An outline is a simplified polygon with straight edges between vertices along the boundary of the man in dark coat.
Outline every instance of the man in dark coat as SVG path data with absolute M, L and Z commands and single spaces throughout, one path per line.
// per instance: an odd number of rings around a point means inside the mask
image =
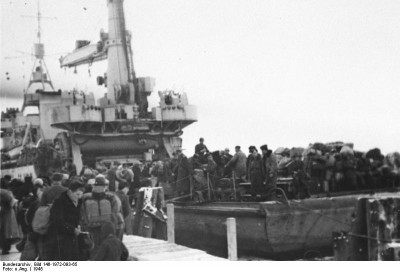
M 209 151 L 207 147 L 204 143 L 204 138 L 200 138 L 200 143 L 195 146 L 195 153 L 198 154 L 199 154 L 200 162 L 204 164 L 208 163 L 207 162 L 207 159 L 205 155 L 207 153 L 209 153 Z
M 263 183 L 265 178 L 263 172 L 263 163 L 261 155 L 258 153 L 256 148 L 254 148 L 252 153 L 249 157 L 248 162 L 248 174 L 251 184 L 251 192 L 253 196 L 262 195 L 265 191 L 264 185 Z
M 182 149 L 178 149 L 176 152 L 177 159 L 176 172 L 175 174 L 176 178 L 177 186 L 177 190 L 179 195 L 183 195 L 189 193 L 190 191 L 190 181 L 192 173 L 192 168 L 186 156 L 182 153 Z
M 43 206 L 51 205 L 61 194 L 67 190 L 67 188 L 62 186 L 62 184 L 63 174 L 59 173 L 54 173 L 51 178 L 52 182 L 51 187 L 46 188 L 43 193 L 41 200 L 40 205 Z
M 269 197 L 273 198 L 275 195 L 275 191 L 272 189 L 276 187 L 277 175 L 278 170 L 277 169 L 277 161 L 274 155 L 273 153 L 272 155 L 272 150 L 269 150 L 267 145 L 264 145 L 259 148 L 262 150 L 263 157 L 262 155 L 263 165 L 263 171 L 265 178 L 265 184 L 266 192 L 268 193 Z
M 102 241 L 98 251 L 92 260 L 95 261 L 126 261 L 129 256 L 129 252 L 125 245 L 115 236 L 115 230 L 114 226 L 111 222 L 107 222 L 102 225 L 101 229 Z
M 55 200 L 50 212 L 50 216 L 51 224 L 47 235 L 56 235 L 56 242 L 53 248 L 53 256 L 52 260 L 74 261 L 80 260 L 79 254 L 78 235 L 81 233 L 79 224 L 80 220 L 81 198 L 83 195 L 85 189 L 84 184 L 78 181 L 74 181 L 69 185 L 69 189 L 61 194 L 59 198 Z

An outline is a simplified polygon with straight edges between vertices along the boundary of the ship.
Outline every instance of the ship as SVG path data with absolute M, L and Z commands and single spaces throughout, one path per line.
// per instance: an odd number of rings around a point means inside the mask
M 40 11 L 39 0 L 37 3 L 37 41 L 33 46 L 33 52 L 34 61 L 29 81 L 27 87 L 23 92 L 23 101 L 21 109 L 17 108 L 7 108 L 1 115 L 1 136 L 2 140 L 1 159 L 1 177 L 8 176 L 19 179 L 23 181 L 27 177 L 35 178 L 39 176 L 48 176 L 53 171 L 61 169 L 64 161 L 69 155 L 62 152 L 58 144 L 57 135 L 62 131 L 56 128 L 51 128 L 51 115 L 52 109 L 62 105 L 69 105 L 86 103 L 94 103 L 94 98 L 93 94 L 89 94 L 84 97 L 77 95 L 78 90 L 68 91 L 55 90 L 55 89 L 45 62 L 45 48 L 42 40 L 41 23 L 42 15 Z
M 131 33 L 126 30 L 123 0 L 107 0 L 108 14 L 108 32 L 100 31 L 100 40 L 96 43 L 84 40 L 77 41 L 75 51 L 60 58 L 61 67 L 75 68 L 80 65 L 90 64 L 100 61 L 107 61 L 107 73 L 96 78 L 98 85 L 108 88 L 106 94 L 96 101 L 93 93 L 88 94 L 77 90 L 67 91 L 55 91 L 50 84 L 50 90 L 44 88 L 44 83 L 50 83 L 43 65 L 44 47 L 40 42 L 36 45 L 39 64 L 32 73 L 32 83 L 42 83 L 42 88 L 33 93 L 25 93 L 22 110 L 28 106 L 38 107 L 39 114 L 25 116 L 20 112 L 11 111 L 2 115 L 2 137 L 7 144 L 2 153 L 2 176 L 8 174 L 14 177 L 21 177 L 26 174 L 42 175 L 40 167 L 49 168 L 52 161 L 59 161 L 53 168 L 60 167 L 65 160 L 73 160 L 79 174 L 84 165 L 92 166 L 99 161 L 111 163 L 115 161 L 131 164 L 137 161 L 150 161 L 171 158 L 174 152 L 183 145 L 181 137 L 184 128 L 197 121 L 197 113 L 196 106 L 189 104 L 186 93 L 178 94 L 172 90 L 159 92 L 160 101 L 158 106 L 148 109 L 148 96 L 154 91 L 155 81 L 152 77 L 137 77 L 133 65 L 133 55 L 131 45 Z M 202 201 L 191 198 L 170 200 L 175 206 L 175 221 L 176 243 L 203 249 L 211 253 L 226 256 L 226 218 L 235 217 L 237 221 L 238 253 L 267 258 L 288 259 L 313 255 L 325 255 L 332 251 L 332 233 L 350 229 L 351 221 L 358 215 L 354 214 L 356 202 L 363 194 L 354 192 L 349 195 L 327 196 L 298 200 L 284 198 L 273 201 L 252 201 L 248 202 L 232 201 Z M 25 162 L 23 153 L 38 153 L 43 149 L 47 160 L 39 159 L 37 155 L 31 157 L 31 161 Z M 43 165 L 35 165 L 39 160 Z
M 175 150 L 182 146 L 181 136 L 185 127 L 197 121 L 197 107 L 189 104 L 187 94 L 168 90 L 158 92 L 160 99 L 159 105 L 149 109 L 148 98 L 154 91 L 155 79 L 150 77 L 137 77 L 134 69 L 131 42 L 131 33 L 126 29 L 123 0 L 107 1 L 109 19 L 108 32 L 100 30 L 100 41 L 94 44 L 84 40 L 76 41 L 76 47 L 73 52 L 60 58 L 60 67 L 75 68 L 80 65 L 91 64 L 103 60 L 107 61 L 107 72 L 96 78 L 98 85 L 108 89 L 103 97 L 96 100 L 94 94 L 76 90 L 68 91 L 54 90 L 49 74 L 45 72 L 44 47 L 40 40 L 40 21 L 41 15 L 38 10 L 38 33 L 39 41 L 35 45 L 35 56 L 39 65 L 35 66 L 28 88 L 34 83 L 41 83 L 42 87 L 34 92 L 27 90 L 24 94 L 24 100 L 21 112 L 8 111 L 2 115 L 2 134 L 4 145 L 2 152 L 2 176 L 6 175 L 21 178 L 27 175 L 42 176 L 52 171 L 61 169 L 67 160 L 74 161 L 78 174 L 86 165 L 94 168 L 95 162 L 110 163 L 118 162 L 132 164 L 140 161 L 144 162 L 171 157 Z M 37 114 L 24 115 L 23 111 L 28 106 L 37 108 Z M 39 153 L 47 153 L 38 160 Z M 31 154 L 28 159 L 22 154 Z

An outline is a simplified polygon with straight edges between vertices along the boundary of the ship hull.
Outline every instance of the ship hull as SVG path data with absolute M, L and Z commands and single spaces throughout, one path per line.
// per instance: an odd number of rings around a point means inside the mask
M 299 201 L 290 201 L 286 203 L 271 202 L 257 203 L 212 203 L 196 206 L 175 204 L 175 224 L 176 240 L 178 244 L 198 248 L 223 257 L 227 257 L 226 219 L 230 217 L 236 218 L 237 232 L 237 244 L 239 256 L 255 256 L 268 259 L 286 259 L 303 258 L 326 255 L 332 253 L 332 232 L 345 230 L 349 230 L 354 209 L 358 196 L 344 196 L 332 198 L 310 199 Z

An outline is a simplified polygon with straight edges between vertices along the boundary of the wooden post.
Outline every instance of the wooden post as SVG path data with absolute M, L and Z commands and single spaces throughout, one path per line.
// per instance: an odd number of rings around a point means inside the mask
M 207 173 L 207 179 L 208 193 L 208 200 L 211 200 L 211 195 L 210 186 L 209 173 Z
M 227 234 L 228 254 L 228 259 L 231 261 L 237 261 L 237 246 L 236 227 L 236 219 L 234 218 L 227 218 Z
M 167 234 L 168 242 L 171 243 L 175 243 L 175 234 L 174 209 L 174 205 L 172 204 L 167 204 Z

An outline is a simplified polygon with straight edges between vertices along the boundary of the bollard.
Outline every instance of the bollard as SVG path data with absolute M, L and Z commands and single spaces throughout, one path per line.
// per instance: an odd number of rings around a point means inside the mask
M 175 232 L 174 215 L 174 205 L 172 204 L 167 204 L 167 238 L 169 243 L 175 243 Z
M 234 218 L 227 218 L 227 234 L 228 254 L 228 259 L 231 261 L 237 261 L 237 246 L 236 227 L 236 219 Z

